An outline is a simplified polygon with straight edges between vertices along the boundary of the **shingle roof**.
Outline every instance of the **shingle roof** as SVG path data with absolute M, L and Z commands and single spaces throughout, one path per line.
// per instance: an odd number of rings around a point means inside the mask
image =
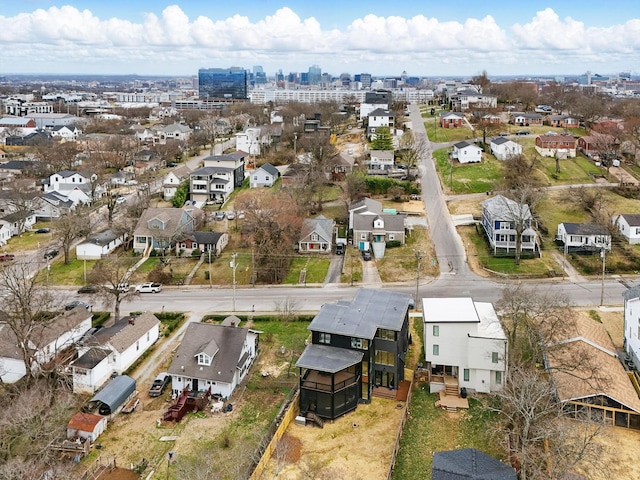
M 271 175 L 277 178 L 280 174 L 277 168 L 275 167 L 269 163 L 266 163 L 259 168 L 263 170 L 264 170 Z
M 185 332 L 181 343 L 168 370 L 169 374 L 221 382 L 232 383 L 240 358 L 243 346 L 247 336 L 248 330 L 243 328 L 225 326 L 203 323 L 190 323 Z M 221 350 L 214 356 L 210 366 L 198 365 L 195 355 L 206 350 L 211 352 L 215 351 L 215 346 Z
M 155 326 L 160 323 L 157 317 L 149 312 L 144 312 L 136 317 L 124 317 L 112 326 L 100 330 L 94 334 L 94 338 L 99 344 L 104 345 L 109 344 L 117 351 L 121 353 L 132 345 Z
M 464 480 L 468 479 L 485 480 L 517 480 L 515 469 L 488 455 L 474 448 L 467 448 L 458 450 L 435 452 L 433 455 L 433 459 L 431 476 L 432 480 Z
M 531 218 L 531 213 L 528 205 L 524 204 L 520 204 L 508 198 L 501 195 L 497 195 L 480 203 L 482 206 L 488 212 L 492 220 L 512 220 L 516 217 L 524 216 L 524 218 Z
M 584 235 L 588 236 L 595 235 L 610 235 L 608 228 L 606 226 L 595 224 L 589 224 L 569 223 L 563 222 L 564 227 L 567 234 L 574 235 Z
M 318 233 L 325 241 L 330 241 L 333 236 L 333 231 L 335 224 L 335 220 L 326 218 L 322 215 L 319 215 L 312 219 L 304 219 L 300 235 L 300 239 L 305 239 L 309 235 L 314 232 Z
M 308 368 L 329 373 L 335 373 L 361 362 L 365 353 L 358 351 L 324 345 L 311 344 L 306 347 L 296 363 L 296 367 L 303 368 Z
M 382 214 L 370 214 L 358 213 L 353 216 L 353 230 L 361 231 L 366 230 L 374 230 L 374 221 L 378 219 L 382 219 L 384 223 L 384 230 L 387 232 L 404 232 L 406 215 L 402 214 L 397 214 L 397 215 L 381 213 Z
M 640 226 L 640 214 L 621 214 L 620 217 L 623 217 L 629 225 L 630 226 Z
M 407 294 L 375 289 L 359 289 L 355 298 L 350 302 L 345 302 L 334 304 L 324 304 L 309 326 L 308 330 L 369 339 L 373 339 L 378 328 L 383 328 L 396 331 L 400 331 L 404 323 L 411 297 Z

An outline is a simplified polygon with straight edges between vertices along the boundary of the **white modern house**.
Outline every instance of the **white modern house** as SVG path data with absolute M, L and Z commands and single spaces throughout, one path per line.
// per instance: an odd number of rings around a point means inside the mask
M 453 145 L 453 149 L 451 153 L 451 158 L 458 160 L 460 164 L 475 163 L 481 162 L 482 158 L 482 149 L 476 145 L 472 143 L 465 141 L 461 141 Z
M 471 392 L 488 393 L 502 389 L 505 383 L 508 353 L 507 339 L 492 303 L 476 302 L 467 296 L 462 298 L 423 298 L 424 344 L 426 365 L 430 379 L 429 383 L 431 392 L 436 392 L 445 389 L 445 383 L 457 382 L 459 390 L 464 387 Z
M 635 245 L 640 243 L 640 214 L 621 214 L 613 217 L 612 221 L 618 228 L 620 232 L 627 240 L 629 244 Z
M 624 303 L 624 350 L 630 356 L 636 367 L 640 366 L 640 285 L 628 289 L 623 293 Z
M 58 316 L 53 320 L 36 327 L 33 331 L 28 341 L 30 349 L 34 352 L 33 356 L 34 362 L 32 368 L 37 369 L 41 365 L 48 363 L 64 350 L 71 347 L 83 337 L 91 328 L 92 313 L 84 307 L 79 306 L 71 310 L 66 311 Z M 26 368 L 23 356 L 18 347 L 19 342 L 11 328 L 6 324 L 0 322 L 0 379 L 5 383 L 14 383 L 26 375 Z
M 378 108 L 369 113 L 368 117 L 368 129 L 367 134 L 369 139 L 376 139 L 376 130 L 381 127 L 388 127 L 392 136 L 394 133 L 395 116 L 392 111 L 382 108 Z
M 514 141 L 504 137 L 498 137 L 491 140 L 490 144 L 491 152 L 497 159 L 503 161 L 523 155 L 522 154 L 522 146 L 518 143 Z
M 182 182 L 188 181 L 191 170 L 186 164 L 176 168 L 168 173 L 165 177 L 163 183 L 163 198 L 166 200 L 171 200 L 176 193 L 178 188 Z
M 205 392 L 210 389 L 211 395 L 229 398 L 237 386 L 246 376 L 257 354 L 258 342 L 258 335 L 256 331 L 235 326 L 225 326 L 206 323 L 190 323 L 167 372 L 172 376 L 172 393 L 177 396 L 187 387 L 193 392 Z
M 392 150 L 370 150 L 370 158 L 367 163 L 368 170 L 388 170 L 393 168 L 395 164 L 394 151 Z
M 91 181 L 96 182 L 95 174 L 90 177 L 85 176 L 77 171 L 63 170 L 49 176 L 49 178 L 44 180 L 43 184 L 45 193 L 54 192 L 72 201 L 74 206 L 80 203 L 88 204 L 93 200 L 92 195 L 97 198 L 103 195 L 105 191 L 101 185 L 97 185 L 92 193 Z
M 144 312 L 140 315 L 124 317 L 112 326 L 91 331 L 88 335 L 83 338 L 78 350 L 78 357 L 71 365 L 73 376 L 73 392 L 94 393 L 108 380 L 113 372 L 121 373 L 125 371 L 139 359 L 159 338 L 159 328 L 160 322 L 156 316 L 149 312 Z
M 236 141 L 236 149 L 245 152 L 250 155 L 257 156 L 261 154 L 261 145 L 263 142 L 263 138 L 262 129 L 259 127 L 248 127 L 243 132 L 235 133 Z

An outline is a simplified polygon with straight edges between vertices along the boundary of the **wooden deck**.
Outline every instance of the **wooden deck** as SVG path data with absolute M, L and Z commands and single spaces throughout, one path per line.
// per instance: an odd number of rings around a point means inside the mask
M 462 398 L 458 395 L 447 395 L 445 391 L 441 390 L 439 393 L 439 399 L 436 403 L 436 405 L 449 411 L 456 411 L 459 409 L 468 409 L 469 407 L 468 398 Z

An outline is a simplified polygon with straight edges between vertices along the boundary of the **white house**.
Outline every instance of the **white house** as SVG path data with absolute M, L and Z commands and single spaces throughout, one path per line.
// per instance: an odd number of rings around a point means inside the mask
M 164 127 L 159 131 L 160 139 L 161 143 L 168 139 L 172 139 L 180 141 L 186 141 L 190 138 L 191 130 L 188 126 L 181 124 L 176 123 Z
M 271 187 L 277 180 L 280 176 L 280 173 L 277 168 L 272 165 L 268 163 L 266 163 L 251 173 L 250 178 L 250 188 L 267 187 Z
M 39 366 L 51 361 L 61 351 L 71 347 L 83 337 L 91 328 L 92 314 L 82 305 L 61 314 L 51 321 L 38 326 L 34 329 L 28 341 L 30 349 L 34 351 L 33 357 L 34 361 L 32 368 L 37 370 Z M 5 383 L 13 383 L 21 379 L 26 373 L 26 368 L 23 357 L 18 346 L 19 342 L 12 329 L 6 324 L 0 322 L 0 379 Z
M 73 125 L 62 125 L 54 127 L 50 130 L 51 137 L 58 137 L 68 141 L 75 141 L 83 133 L 80 129 Z
M 151 312 L 145 312 L 136 316 L 124 317 L 111 326 L 93 331 L 83 339 L 78 350 L 78 357 L 71 365 L 73 376 L 73 385 L 74 392 L 80 392 L 93 393 L 105 383 L 113 372 L 121 373 L 125 371 L 139 359 L 159 338 L 159 329 L 160 321 Z
M 502 389 L 505 383 L 508 349 L 506 336 L 492 304 L 484 302 L 475 302 L 469 297 L 461 298 L 423 298 L 424 343 L 425 359 L 430 377 L 430 390 L 433 392 L 445 389 L 445 378 L 447 384 L 458 381 L 458 388 L 465 388 L 470 392 L 488 393 Z
M 621 234 L 628 240 L 629 244 L 635 245 L 640 243 L 640 214 L 622 214 L 613 217 L 613 222 L 618 228 Z
M 369 198 L 365 197 L 350 204 L 348 209 L 349 221 L 349 228 L 351 231 L 354 227 L 354 216 L 358 214 L 363 214 L 375 216 L 383 213 L 382 203 L 376 200 Z
M 76 438 L 89 439 L 91 443 L 94 443 L 101 434 L 106 430 L 108 419 L 106 416 L 92 414 L 90 413 L 78 412 L 69 420 L 67 427 L 67 439 L 72 440 Z
M 47 221 L 54 220 L 71 211 L 75 208 L 74 202 L 67 197 L 56 192 L 49 192 L 33 200 L 33 203 L 35 210 L 36 219 Z
M 0 222 L 0 246 L 2 246 L 6 245 L 8 241 L 11 237 L 12 236 L 11 229 L 10 225 L 7 223 Z
M 529 251 L 534 252 L 538 251 L 537 233 L 533 226 L 533 218 L 528 204 L 521 204 L 501 195 L 497 195 L 482 202 L 482 225 L 485 231 L 491 247 L 495 254 L 498 250 L 515 251 L 516 247 L 516 223 L 523 223 L 524 228 L 521 234 L 521 242 L 520 247 L 521 251 Z
M 106 229 L 90 235 L 83 241 L 76 246 L 76 258 L 82 260 L 97 260 L 111 253 L 117 248 L 125 242 L 127 236 L 126 233 L 117 233 L 110 229 Z
M 389 110 L 381 108 L 378 108 L 369 113 L 368 117 L 368 138 L 372 139 L 376 139 L 376 130 L 381 127 L 388 127 L 392 136 L 394 133 L 395 117 L 394 113 Z
M 176 396 L 186 387 L 195 392 L 204 392 L 210 389 L 210 394 L 229 398 L 238 384 L 245 378 L 257 354 L 258 342 L 258 333 L 252 330 L 233 326 L 225 326 L 206 323 L 190 323 L 185 332 L 180 345 L 167 371 L 172 377 L 172 392 Z
M 640 367 L 640 285 L 630 288 L 623 293 L 624 303 L 624 349 L 631 358 L 636 367 Z
M 63 170 L 52 175 L 44 181 L 44 193 L 55 192 L 71 200 L 75 206 L 80 203 L 89 204 L 92 200 L 92 189 L 91 182 L 96 180 L 95 175 L 91 178 L 87 177 L 76 171 Z M 103 186 L 97 186 L 94 193 L 96 197 L 100 197 L 104 192 Z
M 0 223 L 7 225 L 10 230 L 11 236 L 16 236 L 30 230 L 36 222 L 36 214 L 32 211 L 20 212 L 16 211 L 0 218 Z
M 177 191 L 178 188 L 181 183 L 189 179 L 189 175 L 191 171 L 188 165 L 184 164 L 167 173 L 165 177 L 163 183 L 163 196 L 165 200 L 171 200 Z
M 388 170 L 393 168 L 395 164 L 394 150 L 370 150 L 370 158 L 367 163 L 370 170 Z
M 577 252 L 598 252 L 604 249 L 610 252 L 611 248 L 611 236 L 607 227 L 603 225 L 592 224 L 564 223 L 559 224 L 557 230 L 556 242 L 563 247 L 566 253 Z
M 481 162 L 482 158 L 482 149 L 476 145 L 465 141 L 461 141 L 453 145 L 453 150 L 451 154 L 452 158 L 456 159 L 462 164 L 473 163 L 477 163 Z
M 256 156 L 261 154 L 261 145 L 263 142 L 263 138 L 262 129 L 259 127 L 248 127 L 242 132 L 236 133 L 236 149 L 247 153 L 247 154 Z
M 335 220 L 327 218 L 323 215 L 319 215 L 312 219 L 304 219 L 298 243 L 298 251 L 302 253 L 320 253 L 331 254 L 333 247 L 333 240 L 335 225 Z
M 504 137 L 498 137 L 491 140 L 490 144 L 491 152 L 497 159 L 502 161 L 507 160 L 511 158 L 517 157 L 522 155 L 522 146 L 518 143 Z

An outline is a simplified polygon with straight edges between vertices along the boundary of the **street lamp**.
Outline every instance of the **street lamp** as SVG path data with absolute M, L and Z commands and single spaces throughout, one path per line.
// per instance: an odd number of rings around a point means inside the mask
M 420 267 L 422 255 L 421 251 L 417 250 L 415 250 L 416 260 L 417 258 L 416 275 L 416 289 L 414 307 L 417 311 L 418 308 L 419 298 L 419 285 L 420 271 Z

